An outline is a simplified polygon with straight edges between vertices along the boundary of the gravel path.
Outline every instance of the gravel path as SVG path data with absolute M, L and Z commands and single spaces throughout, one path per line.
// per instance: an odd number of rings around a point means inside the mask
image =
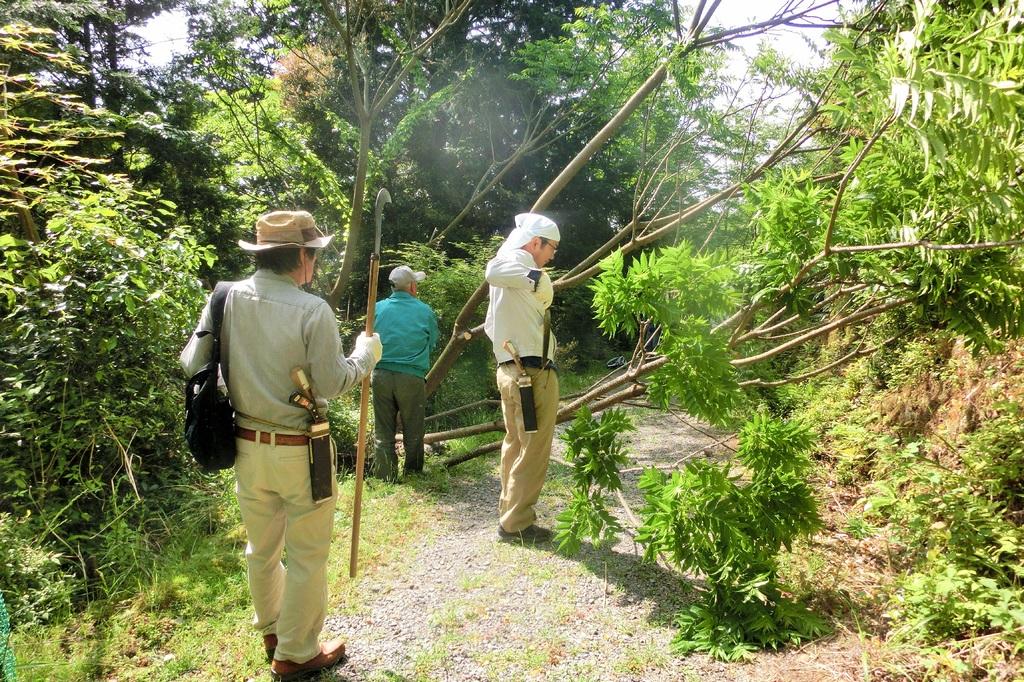
M 761 656 L 752 664 L 724 664 L 700 655 L 677 657 L 669 654 L 672 616 L 687 599 L 687 586 L 680 577 L 656 565 L 641 563 L 635 544 L 627 536 L 614 548 L 598 551 L 587 545 L 576 558 L 561 557 L 548 544 L 535 547 L 497 542 L 495 518 L 499 484 L 493 468 L 483 475 L 454 472 L 448 490 L 440 500 L 441 529 L 410 547 L 409 567 L 397 576 L 386 571 L 364 577 L 360 588 L 369 594 L 360 613 L 329 615 L 325 630 L 346 637 L 351 659 L 324 679 L 339 680 L 643 680 L 647 681 L 748 680 L 856 680 L 859 653 L 848 639 L 834 639 L 793 652 Z M 630 437 L 631 452 L 639 465 L 671 464 L 686 455 L 710 446 L 722 437 L 703 426 L 700 433 L 678 418 L 662 415 L 659 423 L 645 423 Z M 559 463 L 562 445 L 557 440 L 549 483 L 538 507 L 542 524 L 550 527 L 562 506 L 568 469 Z M 623 476 L 630 506 L 639 507 L 634 472 Z M 728 451 L 719 445 L 712 456 Z

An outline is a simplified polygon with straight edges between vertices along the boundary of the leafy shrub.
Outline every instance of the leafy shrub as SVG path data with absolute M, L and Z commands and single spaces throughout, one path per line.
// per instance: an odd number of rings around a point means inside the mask
M 570 554 L 578 553 L 583 539 L 590 539 L 597 546 L 614 543 L 621 526 L 605 505 L 605 492 L 621 491 L 621 480 L 617 471 L 628 462 L 625 447 L 620 438 L 621 434 L 635 429 L 627 415 L 622 410 L 614 409 L 604 412 L 599 420 L 594 419 L 588 407 L 583 407 L 577 413 L 573 422 L 560 437 L 567 446 L 565 459 L 573 464 L 574 487 L 570 504 L 557 516 L 556 537 L 560 550 Z
M 976 570 L 959 565 L 958 561 L 935 556 L 918 572 L 912 573 L 905 578 L 895 596 L 889 614 L 901 627 L 897 635 L 903 638 L 910 636 L 930 643 L 952 638 L 960 640 L 966 633 L 981 634 L 1002 631 L 1010 632 L 1024 628 L 1024 590 L 1011 588 L 994 578 L 983 576 Z M 1023 647 L 1024 638 L 1019 638 Z
M 7 292 L 0 329 L 11 342 L 0 364 L 0 439 L 11 456 L 4 458 L 0 474 L 9 493 L 0 508 L 14 509 L 30 503 L 44 521 L 47 540 L 59 539 L 93 578 L 128 575 L 141 558 L 124 536 L 145 533 L 145 518 L 154 510 L 142 498 L 158 499 L 169 482 L 180 479 L 190 466 L 180 455 L 181 381 L 176 358 L 202 304 L 202 292 L 193 276 L 200 257 L 183 231 L 157 236 L 158 215 L 149 208 L 154 197 L 138 193 L 116 179 L 101 192 L 50 200 L 54 215 L 47 224 L 49 239 L 35 244 L 0 235 L 6 251 L 0 295 Z
M 19 627 L 45 622 L 66 612 L 70 604 L 70 590 L 66 581 L 68 576 L 62 568 L 60 555 L 41 546 L 37 538 L 28 534 L 35 532 L 25 524 L 16 522 L 10 514 L 0 513 L 0 592 L 7 607 L 12 625 Z
M 179 446 L 182 397 L 177 355 L 195 322 L 204 297 L 196 276 L 200 263 L 213 261 L 184 228 L 167 229 L 175 207 L 152 192 L 139 191 L 123 177 L 95 171 L 105 160 L 84 158 L 78 142 L 116 138 L 115 120 L 54 89 L 61 79 L 2 73 L 0 77 L 10 105 L 0 108 L 0 125 L 10 132 L 1 145 L 27 181 L 24 192 L 0 193 L 0 330 L 6 345 L 0 360 L 0 475 L 0 512 L 31 509 L 31 516 L 21 516 L 19 533 L 50 558 L 58 548 L 66 567 L 80 571 L 76 592 L 81 595 L 86 585 L 108 595 L 139 576 L 158 540 L 169 532 L 162 506 L 179 502 L 169 490 L 192 471 Z M 44 57 L 58 73 L 77 69 L 67 55 L 51 54 L 47 45 L 29 43 L 18 37 L 19 27 L 0 29 L 4 49 Z M 18 203 L 32 206 L 30 215 L 20 211 Z
M 358 403 L 354 397 L 354 393 L 329 401 L 327 417 L 331 428 L 331 436 L 339 458 L 354 457 L 357 448 L 359 421 L 359 410 Z M 372 428 L 368 431 L 372 434 Z
M 977 432 L 973 434 L 963 455 L 964 466 L 990 500 L 1004 503 L 1008 510 L 1020 513 L 1024 508 L 1024 416 L 1018 403 L 1005 402 L 1000 405 L 1005 412 L 987 423 Z
M 950 468 L 920 455 L 919 443 L 912 443 L 889 458 L 888 477 L 875 483 L 867 506 L 872 516 L 889 521 L 891 531 L 905 546 L 909 569 L 892 601 L 889 614 L 902 637 L 932 642 L 1000 632 L 1024 647 L 1024 617 L 1022 581 L 1024 577 L 1024 530 L 1011 519 L 1008 504 L 1018 496 L 1014 488 L 1002 488 L 1007 478 L 1019 475 L 1017 464 L 1006 465 L 1019 455 L 1021 427 L 1014 411 L 990 422 L 969 438 L 964 457 L 965 471 Z
M 728 466 L 697 460 L 670 475 L 651 469 L 640 480 L 646 503 L 642 511 L 644 522 L 636 536 L 649 560 L 662 553 L 682 570 L 700 573 L 707 582 L 700 601 L 680 613 L 675 620 L 680 630 L 672 645 L 675 652 L 702 651 L 722 660 L 742 659 L 758 648 L 774 648 L 816 637 L 828 630 L 823 620 L 784 595 L 784 588 L 779 584 L 777 554 L 782 548 L 791 549 L 794 539 L 811 535 L 822 526 L 815 499 L 805 477 L 811 465 L 808 454 L 814 441 L 807 427 L 758 415 L 741 430 L 738 457 L 751 477 L 744 486 Z

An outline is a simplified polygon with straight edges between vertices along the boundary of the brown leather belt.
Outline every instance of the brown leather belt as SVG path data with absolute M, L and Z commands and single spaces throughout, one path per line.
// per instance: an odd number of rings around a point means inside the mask
M 257 431 L 238 426 L 235 427 L 235 435 L 240 438 L 254 442 L 257 442 L 257 433 L 259 433 L 259 442 L 265 444 L 270 444 L 272 441 L 272 433 L 263 431 Z M 275 433 L 276 437 L 273 442 L 277 445 L 292 446 L 307 445 L 309 441 L 309 436 L 298 434 Z

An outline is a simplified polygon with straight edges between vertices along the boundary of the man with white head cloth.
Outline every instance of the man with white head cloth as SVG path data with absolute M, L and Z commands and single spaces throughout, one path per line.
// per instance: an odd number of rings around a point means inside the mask
M 543 541 L 550 539 L 551 531 L 536 524 L 535 506 L 544 483 L 549 461 L 559 395 L 558 376 L 554 364 L 555 340 L 550 331 L 548 310 L 554 297 L 551 280 L 543 268 L 554 258 L 561 237 L 557 225 L 547 217 L 532 212 L 515 216 L 515 228 L 486 267 L 486 279 L 490 287 L 490 299 L 484 329 L 491 341 L 498 365 L 496 379 L 501 398 L 506 434 L 501 450 L 501 495 L 499 501 L 499 537 L 504 540 Z M 537 425 L 536 432 L 526 432 L 522 400 L 517 380 L 519 371 L 512 356 L 503 346 L 510 340 L 531 380 Z

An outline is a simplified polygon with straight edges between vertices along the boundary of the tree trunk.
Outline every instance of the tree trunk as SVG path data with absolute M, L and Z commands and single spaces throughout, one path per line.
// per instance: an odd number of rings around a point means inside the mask
M 363 212 L 372 119 L 360 117 L 360 138 L 354 186 L 351 205 L 351 213 L 347 236 L 345 240 L 345 250 L 341 268 L 334 284 L 326 299 L 331 307 L 336 310 L 347 289 L 358 253 L 363 226 Z
M 549 185 L 535 202 L 531 210 L 540 211 L 545 210 L 564 188 L 602 147 L 610 140 L 622 125 L 636 109 L 664 80 L 667 74 L 667 63 L 663 63 L 631 97 L 615 115 L 591 140 Z

